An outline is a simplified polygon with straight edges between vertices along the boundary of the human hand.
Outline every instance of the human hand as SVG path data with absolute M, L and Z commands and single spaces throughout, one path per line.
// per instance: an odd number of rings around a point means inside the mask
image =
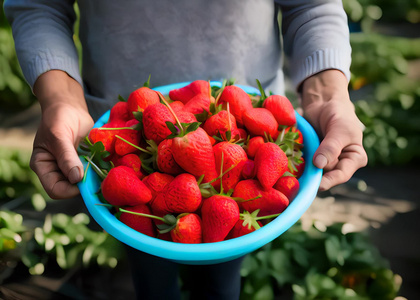
M 350 100 L 347 87 L 347 80 L 342 72 L 335 70 L 327 70 L 306 79 L 302 85 L 301 100 L 305 117 L 311 124 L 322 138 L 320 145 L 314 155 L 313 162 L 315 166 L 324 170 L 319 190 L 324 191 L 329 189 L 334 186 L 348 181 L 359 168 L 366 166 L 367 162 L 367 155 L 362 145 L 363 131 L 363 125 L 357 117 L 355 111 L 353 103 Z
M 75 184 L 83 178 L 83 166 L 76 152 L 76 148 L 80 140 L 86 135 L 93 125 L 93 121 L 87 110 L 82 88 L 77 82 L 62 71 L 49 71 L 39 77 L 34 87 L 34 92 L 41 104 L 42 114 L 41 122 L 35 137 L 30 166 L 39 178 L 45 190 L 50 197 L 54 199 L 62 199 L 74 197 L 79 194 L 79 190 Z

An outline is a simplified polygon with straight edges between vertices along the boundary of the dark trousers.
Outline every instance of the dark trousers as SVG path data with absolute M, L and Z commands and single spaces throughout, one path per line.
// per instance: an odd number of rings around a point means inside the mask
M 168 300 L 176 300 L 181 299 L 180 280 L 181 278 L 183 290 L 185 287 L 185 295 L 189 295 L 188 299 L 195 300 L 195 299 L 234 300 L 239 298 L 241 287 L 240 269 L 243 257 L 227 262 L 209 265 L 181 265 L 171 261 L 147 254 L 127 246 L 128 261 L 131 268 L 134 286 L 136 291 L 137 299 L 145 300 L 150 299 L 157 300 L 161 299 Z

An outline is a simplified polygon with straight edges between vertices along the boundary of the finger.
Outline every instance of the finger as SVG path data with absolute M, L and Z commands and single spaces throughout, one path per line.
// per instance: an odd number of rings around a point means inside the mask
M 77 186 L 69 182 L 59 168 L 55 160 L 54 156 L 50 153 L 39 149 L 35 149 L 31 158 L 30 165 L 32 169 L 37 175 L 40 181 L 48 195 L 53 199 L 63 199 L 75 197 L 80 193 Z
M 334 186 L 347 182 L 359 168 L 366 166 L 367 162 L 367 156 L 364 150 L 361 146 L 357 145 L 353 145 L 346 148 L 340 156 L 339 161 L 334 169 L 325 173 L 322 178 L 319 190 L 324 191 L 329 189 Z
M 344 141 L 338 139 L 334 137 L 334 133 L 327 135 L 322 141 L 319 146 L 314 155 L 313 162 L 315 166 L 321 169 L 331 170 L 335 168 L 336 164 L 338 163 L 338 159 L 346 142 L 347 138 L 343 137 Z
M 76 148 L 73 144 L 73 142 L 66 139 L 57 139 L 56 143 L 52 149 L 52 153 L 55 158 L 59 168 L 61 171 L 71 184 L 74 184 L 80 181 L 83 177 L 83 166 L 77 154 Z
M 331 170 L 335 168 L 338 161 L 339 156 L 341 155 L 344 148 L 350 145 L 362 145 L 362 132 L 354 129 L 350 122 L 349 124 L 343 123 L 335 122 L 330 124 L 325 136 L 314 155 L 313 161 L 315 166 L 319 168 L 327 170 Z

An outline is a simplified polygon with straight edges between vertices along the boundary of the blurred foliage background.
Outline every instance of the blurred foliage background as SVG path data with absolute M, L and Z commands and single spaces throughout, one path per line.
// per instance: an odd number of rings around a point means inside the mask
M 364 144 L 371 166 L 385 165 L 389 166 L 413 164 L 418 164 L 420 160 L 420 100 L 420 41 L 418 24 L 420 20 L 420 0 L 344 0 L 343 4 L 348 16 L 351 31 L 352 57 L 350 92 L 358 115 L 365 126 Z M 242 270 L 244 299 L 271 299 L 286 289 L 293 291 L 294 299 L 394 299 L 399 289 L 399 276 L 391 271 L 387 262 L 361 232 L 344 234 L 339 223 L 320 231 L 315 226 L 305 231 L 299 222 L 278 239 L 247 257 Z M 18 266 L 24 266 L 31 275 L 42 275 L 48 265 L 55 264 L 61 269 L 86 268 L 95 265 L 105 268 L 115 268 L 120 260 L 124 259 L 122 248 L 116 240 L 105 233 L 91 228 L 89 216 L 83 213 L 73 215 L 49 213 L 46 208 L 50 200 L 44 192 L 38 180 L 29 168 L 29 152 L 8 149 L 0 147 L 0 284 L 10 276 Z M 36 102 L 22 75 L 15 53 L 11 30 L 1 10 L 0 17 L 0 102 L 2 116 L 9 116 L 26 109 Z M 42 220 L 30 214 L 17 213 L 18 208 L 22 211 L 35 211 L 42 215 Z M 75 41 L 80 50 L 76 25 Z M 284 270 L 294 270 L 285 274 Z

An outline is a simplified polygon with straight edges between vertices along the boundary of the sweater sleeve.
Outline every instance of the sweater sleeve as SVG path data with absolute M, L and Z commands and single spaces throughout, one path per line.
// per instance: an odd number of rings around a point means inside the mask
M 288 1 L 277 0 L 282 12 L 282 22 L 281 26 L 283 35 L 284 51 L 290 62 L 290 74 L 293 85 L 297 89 L 304 80 L 309 77 L 324 70 L 331 69 L 337 69 L 344 73 L 349 82 L 350 79 L 351 49 L 349 38 L 349 30 L 347 20 L 347 16 L 343 8 L 341 0 L 300 0 Z
M 21 0 L 6 0 L 4 3 L 4 12 L 12 28 L 17 56 L 22 70 L 26 80 L 32 89 L 37 78 L 42 74 L 50 70 L 56 69 L 64 71 L 76 80 L 83 86 L 79 70 L 79 64 L 77 51 L 73 39 L 73 26 L 76 18 L 73 5 L 74 0 L 45 0 L 41 1 Z

